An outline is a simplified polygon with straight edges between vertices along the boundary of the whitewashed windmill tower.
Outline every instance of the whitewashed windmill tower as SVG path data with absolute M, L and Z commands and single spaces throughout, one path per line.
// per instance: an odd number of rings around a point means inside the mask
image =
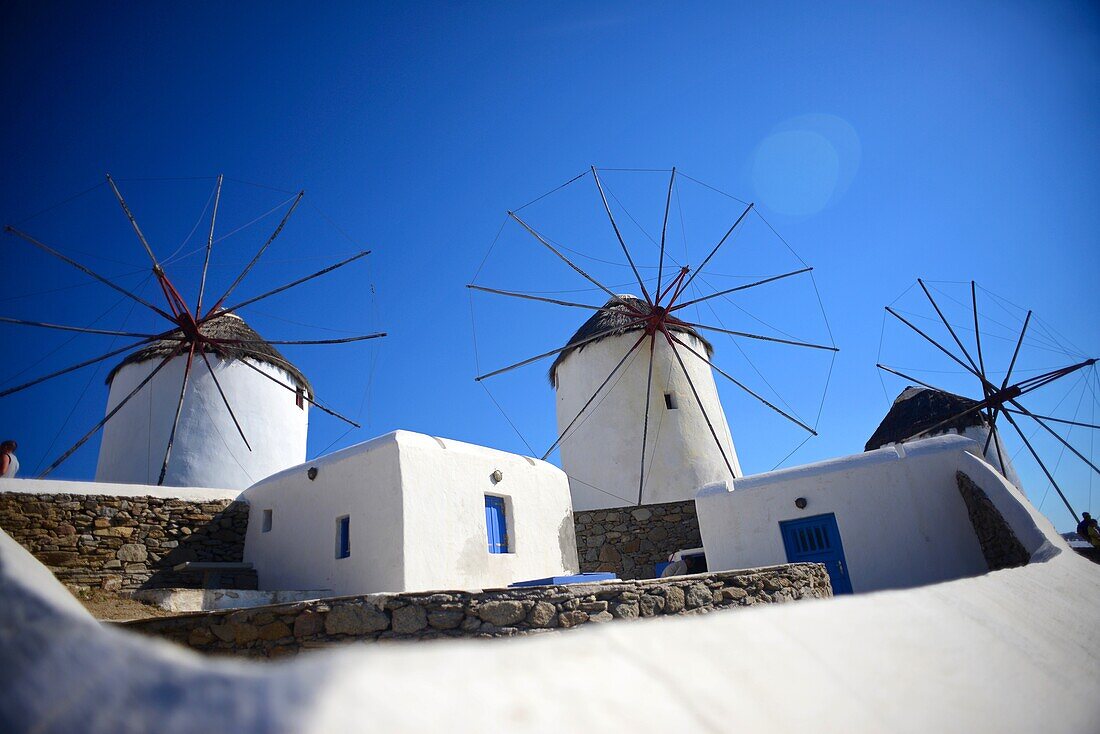
M 188 356 L 177 355 L 149 382 L 144 391 L 123 407 L 116 418 L 104 426 L 95 481 L 142 484 L 158 484 L 164 452 L 175 429 L 172 452 L 162 484 L 174 486 L 244 488 L 278 471 L 305 461 L 309 402 L 313 390 L 305 376 L 234 313 L 221 315 L 204 325 L 203 334 L 228 343 L 215 352 L 211 346 L 201 359 L 209 362 L 210 369 L 196 370 L 189 380 L 177 425 L 175 417 Z M 110 388 L 106 411 L 111 411 L 178 346 L 181 332 L 176 332 L 173 339 L 164 339 L 129 355 L 111 371 L 106 381 Z M 232 416 L 223 408 L 222 391 L 234 407 Z M 293 385 L 293 393 L 279 383 Z
M 563 346 L 477 376 L 479 382 L 557 354 L 548 376 L 555 391 L 557 438 L 541 457 L 544 461 L 560 446 L 561 467 L 568 474 L 574 508 L 582 510 L 691 500 L 704 485 L 735 479 L 743 474 L 715 381 L 716 373 L 758 402 L 815 436 L 816 430 L 760 395 L 713 362 L 714 347 L 702 335 L 703 331 L 791 346 L 836 352 L 836 347 L 698 323 L 700 310 L 695 308 L 696 321 L 688 321 L 688 307 L 706 303 L 709 308 L 734 293 L 810 272 L 808 266 L 717 291 L 699 276 L 755 208 L 742 201 L 715 245 L 707 242 L 707 253 L 695 267 L 675 262 L 665 247 L 670 207 L 678 187 L 676 169 L 670 169 L 659 241 L 653 236 L 655 266 L 640 266 L 656 273 L 644 279 L 618 226 L 598 170 L 594 167 L 519 209 L 523 209 L 591 175 L 618 247 L 612 257 L 625 256 L 625 263 L 592 256 L 557 242 L 558 235 L 544 236 L 514 211 L 507 215 L 552 255 L 587 282 L 581 290 L 521 292 L 470 284 L 471 290 L 591 311 L 591 315 Z M 584 268 L 599 263 L 631 268 L 638 295 L 617 294 L 602 282 L 564 254 L 563 249 L 583 257 Z M 551 298 L 535 293 L 568 293 L 599 289 L 603 306 Z M 596 239 L 600 235 L 584 230 L 573 237 Z M 539 273 L 549 267 L 544 264 L 528 270 Z M 611 192 L 612 199 L 625 211 L 620 200 Z
M 556 391 L 556 415 L 559 435 L 569 433 L 570 439 L 561 444 L 562 467 L 570 477 L 570 487 L 575 509 L 591 509 L 636 504 L 651 504 L 692 499 L 701 486 L 741 476 L 741 469 L 710 366 L 692 353 L 713 357 L 713 346 L 693 329 L 670 317 L 666 321 L 668 331 L 683 342 L 684 363 L 682 368 L 669 342 L 660 333 L 647 340 L 646 323 L 633 320 L 629 311 L 648 312 L 646 301 L 632 296 L 619 296 L 586 321 L 567 343 L 574 345 L 559 353 L 550 370 L 550 380 Z M 574 418 L 584 412 L 591 397 L 599 393 L 600 407 L 575 423 Z M 644 468 L 638 454 L 644 439 L 646 445 Z M 613 388 L 604 380 L 612 373 L 619 375 Z M 648 391 L 651 405 L 645 404 Z
M 168 276 L 111 176 L 105 178 L 151 263 L 151 269 L 165 297 L 163 307 L 155 305 L 28 234 L 8 225 L 6 231 L 82 272 L 164 318 L 169 328 L 159 333 L 136 333 L 39 322 L 0 316 L 0 322 L 74 332 L 138 339 L 127 345 L 0 392 L 0 398 L 85 367 L 128 353 L 106 378 L 110 390 L 105 416 L 38 476 L 47 476 L 103 428 L 96 481 L 244 489 L 268 475 L 305 460 L 309 406 L 313 406 L 358 428 L 358 424 L 318 402 L 307 378 L 273 346 L 338 344 L 377 338 L 385 333 L 317 340 L 264 340 L 235 312 L 367 256 L 363 250 L 327 267 L 256 296 L 231 304 L 228 299 L 280 234 L 305 193 L 292 194 L 280 222 L 239 275 L 216 300 L 203 306 L 223 179 L 218 175 L 211 195 L 212 207 L 198 294 L 193 305 L 183 298 Z

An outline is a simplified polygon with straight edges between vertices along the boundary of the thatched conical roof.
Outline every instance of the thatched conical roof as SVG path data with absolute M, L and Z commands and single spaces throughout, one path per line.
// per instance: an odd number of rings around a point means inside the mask
M 888 444 L 901 442 L 973 407 L 977 401 L 947 392 L 921 387 L 909 386 L 899 394 L 887 414 L 864 447 L 867 452 Z M 936 433 L 943 433 L 953 429 L 960 433 L 970 426 L 985 426 L 986 422 L 981 411 L 974 411 L 938 428 Z
M 305 375 L 234 312 L 217 316 L 201 325 L 200 329 L 203 334 L 215 340 L 225 340 L 231 343 L 219 344 L 217 349 L 223 354 L 234 359 L 248 358 L 252 361 L 276 366 L 288 372 L 298 385 L 312 395 L 312 388 Z M 116 373 L 124 366 L 152 360 L 158 360 L 168 356 L 179 346 L 180 341 L 166 337 L 130 354 L 112 369 L 106 379 L 107 384 L 111 383 Z M 214 348 L 208 344 L 203 349 L 209 354 L 215 353 Z M 177 330 L 171 336 L 182 335 L 182 330 Z
M 629 331 L 639 331 L 644 329 L 644 324 L 629 325 L 633 318 L 628 309 L 643 313 L 651 313 L 651 307 L 643 300 L 632 295 L 620 295 L 608 300 L 603 307 L 607 310 L 598 311 L 577 330 L 567 343 L 567 347 L 582 341 L 597 333 L 610 329 L 615 329 L 602 337 L 578 346 L 567 348 L 558 354 L 550 368 L 548 376 L 552 386 L 557 387 L 556 371 L 559 365 L 571 354 L 583 350 L 585 346 L 599 342 L 606 338 L 622 335 Z M 666 322 L 668 330 L 691 335 L 704 345 L 708 357 L 713 354 L 713 346 L 693 328 L 679 321 L 672 316 L 668 316 Z

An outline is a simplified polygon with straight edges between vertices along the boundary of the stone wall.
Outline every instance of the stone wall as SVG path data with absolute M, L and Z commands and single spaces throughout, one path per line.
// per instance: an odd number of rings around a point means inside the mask
M 694 499 L 680 502 L 645 505 L 641 506 L 574 512 L 574 521 L 581 572 L 610 571 L 625 579 L 645 579 L 654 577 L 654 567 L 656 563 L 667 561 L 670 554 L 681 549 L 697 548 L 702 546 Z
M 967 507 L 970 521 L 974 529 L 990 571 L 1026 565 L 1030 560 L 1030 555 L 1016 536 L 1001 514 L 982 489 L 975 484 L 965 473 L 960 471 L 955 473 L 959 490 Z
M 669 615 L 706 613 L 714 610 L 831 596 L 831 586 L 823 564 L 794 564 L 760 569 L 721 572 L 660 579 L 489 590 L 386 594 L 337 598 L 233 611 L 209 612 L 123 623 L 127 629 L 172 640 L 203 652 L 258 657 L 277 657 L 341 643 L 397 639 L 411 640 L 464 637 L 494 638 L 572 628 L 589 624 Z
M 187 561 L 241 562 L 248 517 L 248 504 L 226 500 L 203 502 L 171 498 L 60 494 L 29 494 L 5 492 L 0 493 L 0 527 L 25 547 L 61 581 L 74 587 L 98 587 L 112 590 L 160 587 L 201 587 L 203 578 L 194 572 L 172 572 L 172 566 Z M 219 586 L 256 589 L 254 571 L 224 574 Z

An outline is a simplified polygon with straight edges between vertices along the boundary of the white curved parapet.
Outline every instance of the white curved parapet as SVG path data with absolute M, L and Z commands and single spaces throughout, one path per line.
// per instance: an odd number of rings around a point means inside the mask
M 1014 487 L 981 469 L 985 464 L 974 457 L 967 473 L 983 489 L 1033 556 L 1030 565 L 929 586 L 696 617 L 620 623 L 512 640 L 410 643 L 322 651 L 282 664 L 250 664 L 203 658 L 161 642 L 94 625 L 34 560 L 6 536 L 0 536 L 0 717 L 11 731 L 72 732 L 321 732 L 370 730 L 389 732 L 569 732 L 574 731 L 965 732 L 1095 732 L 1100 714 L 1100 568 L 1074 553 Z

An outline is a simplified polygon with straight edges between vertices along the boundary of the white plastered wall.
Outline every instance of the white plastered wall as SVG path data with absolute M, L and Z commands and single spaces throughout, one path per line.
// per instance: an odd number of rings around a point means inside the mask
M 505 586 L 516 581 L 578 572 L 569 489 L 563 472 L 545 462 L 469 444 L 400 430 L 279 473 L 247 490 L 241 497 L 251 504 L 244 559 L 255 564 L 261 589 L 329 588 L 339 595 L 380 592 Z M 488 553 L 485 514 L 485 494 L 505 498 L 510 553 Z M 349 517 L 351 556 L 336 559 L 336 521 L 345 514 Z M 264 510 L 272 510 L 272 529 L 263 533 Z M 308 468 L 317 467 L 316 480 L 308 480 Z M 499 469 L 503 479 L 495 484 L 491 474 Z
M 175 486 L 223 487 L 242 490 L 271 474 L 305 460 L 309 405 L 298 408 L 295 394 L 237 361 L 207 355 L 250 444 L 251 452 L 244 444 L 202 358 L 195 357 L 164 484 Z M 95 481 L 157 485 L 176 409 L 186 361 L 185 355 L 174 358 L 104 426 Z M 110 411 L 160 364 L 159 359 L 125 365 L 113 376 L 106 411 Z M 285 371 L 270 364 L 248 360 L 254 366 L 283 383 L 295 385 L 296 381 Z
M 578 511 L 638 504 L 639 481 L 649 363 L 648 342 L 643 342 L 573 427 L 561 445 L 561 465 L 569 476 L 574 506 Z M 730 473 L 686 377 L 667 341 L 657 336 L 653 356 L 654 364 L 646 454 L 646 478 L 640 504 L 690 500 L 702 485 L 730 479 Z M 625 335 L 606 338 L 574 351 L 557 367 L 556 411 L 559 434 L 565 429 L 642 333 L 629 331 Z M 710 366 L 682 347 L 678 351 L 736 476 L 742 474 Z M 700 354 L 706 354 L 704 345 L 690 334 L 675 334 Z M 677 406 L 674 410 L 666 408 L 665 393 L 671 394 Z
M 779 522 L 831 513 L 835 514 L 853 590 L 859 592 L 916 586 L 985 573 L 988 569 L 954 476 L 965 456 L 980 461 L 966 452 L 980 453 L 981 448 L 972 440 L 952 435 L 895 445 L 855 455 L 734 480 L 731 491 L 724 483 L 707 486 L 695 499 L 709 570 L 724 570 L 787 563 Z M 800 510 L 794 503 L 799 497 L 807 499 L 807 506 Z

